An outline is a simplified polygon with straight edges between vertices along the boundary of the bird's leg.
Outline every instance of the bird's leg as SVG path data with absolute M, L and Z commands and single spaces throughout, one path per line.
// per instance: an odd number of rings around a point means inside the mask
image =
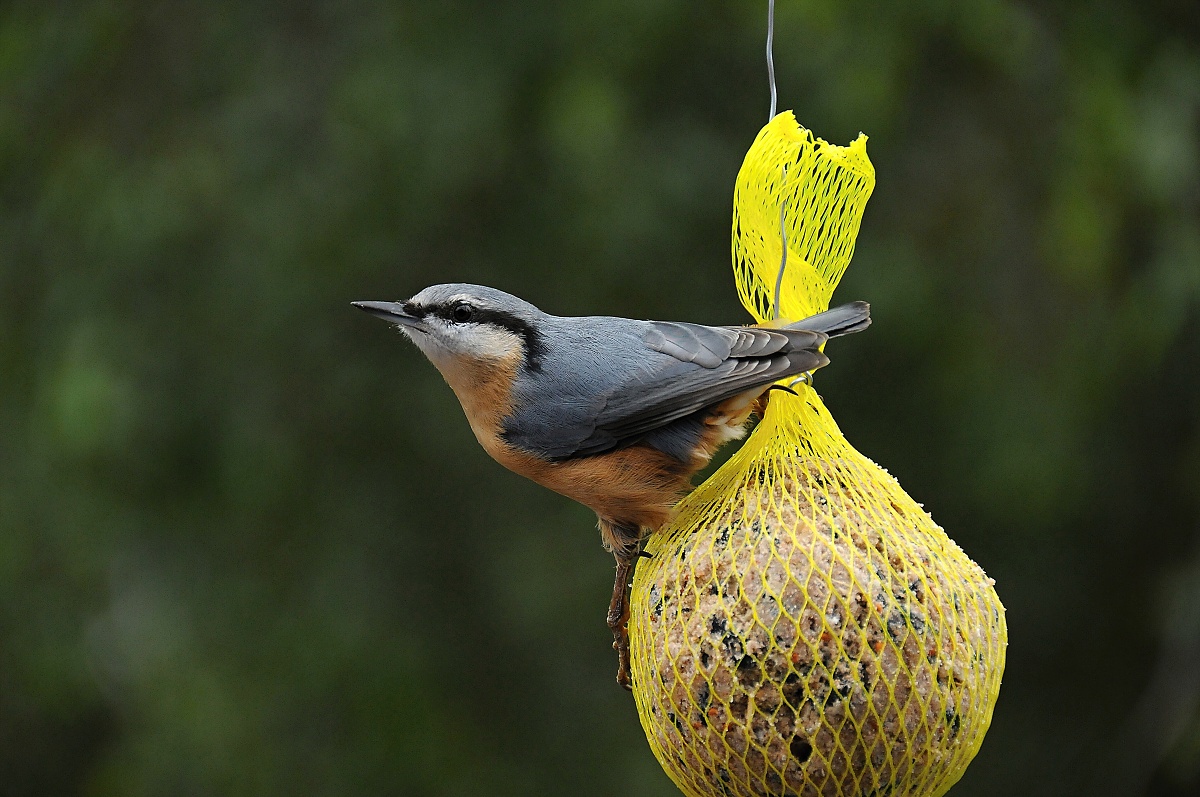
M 630 653 L 627 625 L 630 611 L 629 603 L 628 588 L 637 558 L 627 559 L 616 556 L 616 574 L 612 598 L 607 617 L 607 623 L 614 637 L 613 648 L 618 653 L 618 670 L 616 678 L 619 685 L 626 690 L 631 690 Z
M 616 572 L 612 596 L 607 616 L 607 623 L 614 637 L 613 647 L 618 655 L 617 683 L 624 689 L 631 690 L 630 653 L 627 625 L 630 612 L 629 589 L 635 567 L 641 553 L 640 528 L 625 525 L 602 523 L 606 546 L 610 547 L 616 561 Z

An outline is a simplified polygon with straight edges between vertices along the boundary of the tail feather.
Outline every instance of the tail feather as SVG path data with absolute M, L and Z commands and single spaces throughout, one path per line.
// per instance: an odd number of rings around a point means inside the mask
M 836 307 L 789 325 L 785 329 L 805 330 L 824 333 L 830 338 L 862 331 L 870 325 L 870 305 L 863 301 L 856 301 Z

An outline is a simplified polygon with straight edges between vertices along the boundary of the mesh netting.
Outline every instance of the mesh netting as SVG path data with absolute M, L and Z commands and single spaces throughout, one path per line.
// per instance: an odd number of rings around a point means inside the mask
M 675 784 L 692 797 L 759 795 L 941 795 L 958 779 L 982 742 L 999 689 L 1006 644 L 1004 613 L 991 581 L 903 490 L 896 480 L 849 445 L 814 390 L 797 383 L 796 396 L 774 391 L 764 418 L 739 452 L 681 503 L 675 519 L 652 537 L 634 582 L 630 625 L 635 700 L 652 749 Z M 734 258 L 739 294 L 756 320 L 769 320 L 781 254 L 779 210 L 782 196 L 789 249 L 780 305 L 783 319 L 799 319 L 824 309 L 851 256 L 861 216 L 875 181 L 862 136 L 847 148 L 828 145 L 798 125 L 791 113 L 782 113 L 763 128 L 746 157 L 735 188 Z

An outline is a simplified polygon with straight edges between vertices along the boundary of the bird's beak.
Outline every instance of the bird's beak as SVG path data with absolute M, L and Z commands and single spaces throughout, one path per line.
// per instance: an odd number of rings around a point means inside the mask
M 406 312 L 401 303 L 374 301 L 356 301 L 351 304 L 362 310 L 399 326 L 417 328 L 423 328 L 421 319 Z

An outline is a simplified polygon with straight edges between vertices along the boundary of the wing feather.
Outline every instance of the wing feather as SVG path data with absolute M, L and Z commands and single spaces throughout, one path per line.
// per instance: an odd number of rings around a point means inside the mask
M 819 349 L 829 337 L 822 331 L 790 328 L 716 327 L 674 322 L 638 322 L 614 319 L 587 319 L 604 322 L 604 331 L 578 326 L 580 319 L 565 327 L 559 341 L 573 341 L 562 350 L 562 374 L 578 374 L 554 394 L 530 388 L 519 404 L 525 409 L 506 420 L 504 436 L 522 449 L 555 460 L 596 454 L 629 444 L 661 428 L 735 396 L 793 375 L 815 370 L 829 361 Z M 593 366 L 580 367 L 590 360 Z
M 596 419 L 595 429 L 622 442 L 759 386 L 766 385 L 788 376 L 816 369 L 829 362 L 820 351 L 794 350 L 764 358 L 746 359 L 731 359 L 714 369 L 694 370 L 653 385 L 643 385 L 639 390 L 621 390 L 610 397 L 604 409 Z

